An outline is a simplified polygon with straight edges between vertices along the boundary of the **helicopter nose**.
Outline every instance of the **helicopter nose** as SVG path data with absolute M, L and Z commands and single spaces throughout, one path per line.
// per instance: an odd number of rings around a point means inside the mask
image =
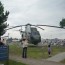
M 40 39 L 40 35 L 39 37 L 38 35 L 34 37 L 37 41 L 38 40 Z

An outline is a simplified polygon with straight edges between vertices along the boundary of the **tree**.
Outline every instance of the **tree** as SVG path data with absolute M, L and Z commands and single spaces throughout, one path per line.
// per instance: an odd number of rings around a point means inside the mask
M 5 28 L 7 27 L 7 23 L 6 23 L 9 13 L 9 11 L 5 11 L 4 13 L 4 8 L 2 3 L 1 2 L 0 0 L 0 36 L 1 36 L 6 32 Z
M 65 19 L 62 19 L 62 21 L 60 21 L 60 25 L 62 28 L 65 27 Z

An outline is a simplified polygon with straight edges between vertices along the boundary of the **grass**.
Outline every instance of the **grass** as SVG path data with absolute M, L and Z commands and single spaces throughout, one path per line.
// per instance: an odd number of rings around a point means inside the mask
M 43 47 L 36 47 L 32 48 L 34 47 L 29 47 L 28 50 L 28 56 L 31 58 L 41 59 L 45 59 L 49 57 L 48 55 L 47 46 Z M 59 47 L 55 46 L 53 47 L 52 48 L 52 55 L 51 53 L 52 56 L 65 51 L 65 48 L 63 47 Z
M 65 63 L 65 59 L 61 61 L 61 63 Z
M 12 61 L 14 60 L 9 60 L 9 65 L 27 65 L 25 64 L 20 62 Z M 2 64 L 7 65 L 5 61 L 4 62 L 0 62 L 0 65 Z
M 19 62 L 14 61 L 10 60 L 9 63 L 9 65 L 26 65 L 26 64 Z
M 28 47 L 28 57 L 31 58 L 40 59 L 44 59 L 48 58 L 47 46 L 43 47 L 36 47 L 32 46 L 34 47 Z M 17 55 L 17 56 L 21 56 L 22 54 L 22 48 L 17 45 L 18 44 L 12 44 L 14 45 L 10 45 L 10 54 Z M 65 52 L 65 47 L 59 46 L 53 46 L 51 47 L 52 49 L 52 56 L 62 52 Z

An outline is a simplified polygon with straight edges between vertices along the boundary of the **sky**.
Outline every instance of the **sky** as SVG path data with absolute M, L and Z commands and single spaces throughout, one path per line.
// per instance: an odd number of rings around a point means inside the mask
M 65 0 L 0 0 L 2 3 L 4 7 L 5 12 L 6 10 L 10 12 L 7 22 L 9 25 L 9 26 L 13 26 L 25 24 L 29 23 L 32 24 L 39 24 L 48 25 L 59 26 L 59 22 L 64 18 L 65 18 Z M 38 31 L 39 31 L 42 38 L 58 38 L 65 39 L 65 30 L 63 29 L 53 28 L 45 27 L 41 27 L 45 29 L 43 32 L 41 29 L 38 29 Z M 5 35 L 7 35 L 9 32 L 10 37 L 16 38 L 14 37 L 19 38 L 22 36 L 20 36 L 20 32 L 11 30 L 8 30 Z M 20 29 L 19 27 L 18 29 Z

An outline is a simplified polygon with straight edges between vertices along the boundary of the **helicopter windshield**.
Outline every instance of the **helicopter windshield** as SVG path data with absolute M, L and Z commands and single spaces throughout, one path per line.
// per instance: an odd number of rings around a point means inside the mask
M 37 31 L 32 33 L 35 35 L 39 35 L 39 32 Z
M 37 31 L 37 29 L 35 28 L 31 28 L 31 31 Z

